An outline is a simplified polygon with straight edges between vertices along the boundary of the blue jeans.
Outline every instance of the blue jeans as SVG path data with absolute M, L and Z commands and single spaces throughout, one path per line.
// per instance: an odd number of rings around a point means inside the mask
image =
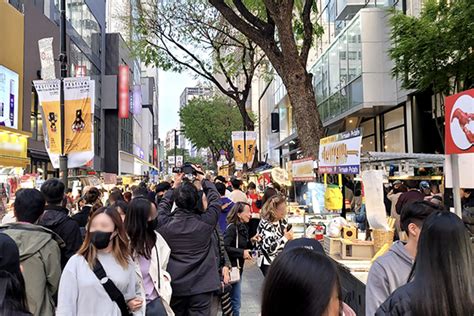
M 231 296 L 231 300 L 233 312 L 233 316 L 238 316 L 240 315 L 241 301 L 241 284 L 242 280 L 234 284 L 232 284 Z

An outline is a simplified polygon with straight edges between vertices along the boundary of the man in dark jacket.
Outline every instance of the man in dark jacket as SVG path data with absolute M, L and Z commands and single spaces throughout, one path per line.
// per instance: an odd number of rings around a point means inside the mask
M 0 230 L 11 237 L 18 246 L 22 271 L 25 281 L 25 285 L 29 310 L 35 316 L 46 316 L 55 314 L 55 308 L 53 298 L 57 291 L 61 274 L 60 257 L 60 247 L 64 246 L 63 241 L 53 232 L 41 226 L 34 224 L 44 212 L 45 202 L 44 198 L 38 190 L 34 189 L 21 189 L 16 192 L 15 201 L 13 205 L 15 217 L 17 222 L 0 226 Z
M 206 316 L 210 315 L 211 304 L 213 293 L 219 289 L 220 281 L 215 253 L 212 243 L 212 239 L 221 209 L 220 196 L 212 182 L 204 179 L 204 174 L 201 169 L 196 168 L 198 178 L 201 182 L 208 201 L 208 206 L 206 212 L 198 211 L 199 197 L 197 189 L 192 183 L 186 182 L 182 184 L 183 174 L 177 175 L 172 190 L 168 191 L 159 205 L 158 222 L 158 231 L 165 239 L 171 249 L 171 253 L 168 266 L 168 271 L 171 275 L 173 292 L 171 307 L 177 316 L 184 315 L 194 316 L 199 315 Z M 177 207 L 175 211 L 171 212 L 174 202 Z
M 407 187 L 408 187 L 408 191 L 401 194 L 397 202 L 396 206 L 396 210 L 397 214 L 401 214 L 401 212 L 405 205 L 418 201 L 423 201 L 425 196 L 419 189 L 419 186 L 417 181 L 413 180 L 409 180 L 405 182 Z
M 63 269 L 67 262 L 78 250 L 82 243 L 82 239 L 79 224 L 68 216 L 69 212 L 67 209 L 61 206 L 63 199 L 65 186 L 59 179 L 48 179 L 41 187 L 41 192 L 42 192 L 47 204 L 45 208 L 45 211 L 38 221 L 38 224 L 55 232 L 65 243 L 65 247 L 61 249 L 61 264 Z

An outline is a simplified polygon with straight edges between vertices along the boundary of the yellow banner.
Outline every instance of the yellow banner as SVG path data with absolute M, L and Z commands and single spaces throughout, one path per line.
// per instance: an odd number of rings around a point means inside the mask
M 91 98 L 87 97 L 76 100 L 65 100 L 65 151 L 67 154 L 71 153 L 89 151 L 93 150 L 91 140 L 91 135 L 93 132 L 93 119 L 91 111 Z
M 61 154 L 61 130 L 60 109 L 60 105 L 59 101 L 44 101 L 41 103 L 43 110 L 45 122 L 42 124 L 46 124 L 46 128 L 48 135 L 49 145 L 49 149 L 50 153 L 57 154 Z
M 250 163 L 253 161 L 253 157 L 255 150 L 256 140 L 251 139 L 246 141 L 242 140 L 234 140 L 233 143 L 234 156 L 235 162 L 240 163 Z

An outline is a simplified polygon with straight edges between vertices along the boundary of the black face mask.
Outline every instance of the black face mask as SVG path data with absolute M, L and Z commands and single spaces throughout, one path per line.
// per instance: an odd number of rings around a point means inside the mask
M 150 230 L 156 230 L 156 229 L 158 225 L 158 221 L 156 217 L 155 219 L 148 221 L 147 222 L 147 228 Z
M 91 232 L 91 243 L 99 250 L 107 248 L 109 244 L 111 238 L 112 232 L 94 231 L 96 232 Z

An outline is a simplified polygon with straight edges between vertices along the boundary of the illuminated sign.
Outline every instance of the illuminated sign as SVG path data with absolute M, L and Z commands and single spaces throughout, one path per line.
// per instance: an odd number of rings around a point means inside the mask
M 124 119 L 129 118 L 130 97 L 129 88 L 129 67 L 126 65 L 119 65 L 118 91 L 119 95 L 118 96 L 119 101 L 118 107 L 119 105 L 119 117 Z
M 18 108 L 19 86 L 19 75 L 16 73 L 5 67 L 0 65 L 0 126 L 3 126 L 11 128 L 18 129 Z

